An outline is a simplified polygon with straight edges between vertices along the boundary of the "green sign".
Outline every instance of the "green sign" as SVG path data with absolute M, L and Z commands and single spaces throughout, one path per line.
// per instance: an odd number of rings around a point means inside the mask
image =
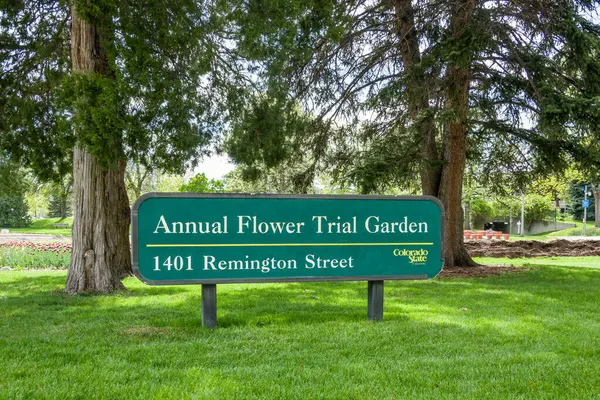
M 435 277 L 443 267 L 443 207 L 436 198 L 425 196 L 324 196 L 158 193 L 149 193 L 136 200 L 132 213 L 133 269 L 139 279 L 151 285 L 184 284 L 207 284 L 245 282 L 361 280 L 423 279 Z

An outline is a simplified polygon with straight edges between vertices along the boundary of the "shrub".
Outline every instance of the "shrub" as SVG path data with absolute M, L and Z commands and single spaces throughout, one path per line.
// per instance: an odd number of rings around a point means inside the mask
M 31 223 L 31 218 L 28 214 L 28 207 L 25 201 L 24 197 L 16 196 L 7 196 L 5 197 L 0 197 L 0 227 L 13 228 L 19 228 L 29 226 Z
M 551 201 L 548 197 L 539 195 L 532 194 L 525 197 L 525 223 L 530 226 L 535 222 L 539 222 L 549 218 L 553 217 L 554 213 L 554 209 Z

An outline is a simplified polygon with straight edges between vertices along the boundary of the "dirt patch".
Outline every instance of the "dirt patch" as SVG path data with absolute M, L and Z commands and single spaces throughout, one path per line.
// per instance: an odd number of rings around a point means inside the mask
M 476 267 L 466 267 L 444 268 L 438 276 L 438 278 L 480 278 L 495 275 L 501 275 L 507 273 L 514 273 L 527 271 L 529 268 L 517 268 L 509 266 L 480 266 Z
M 465 245 L 470 255 L 474 257 L 499 257 L 516 258 L 529 257 L 552 256 L 600 256 L 600 241 L 592 240 L 580 240 L 576 241 L 562 240 L 545 241 L 547 242 L 529 240 L 517 241 L 499 241 L 490 240 L 486 241 L 467 241 Z

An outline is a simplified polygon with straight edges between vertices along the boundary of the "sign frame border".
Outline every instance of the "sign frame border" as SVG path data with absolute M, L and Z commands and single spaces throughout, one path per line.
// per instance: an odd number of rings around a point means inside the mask
M 332 194 L 277 194 L 255 193 L 202 193 L 180 192 L 149 192 L 136 199 L 131 209 L 131 239 L 132 271 L 139 280 L 151 286 L 181 285 L 242 283 L 307 282 L 352 281 L 409 280 L 421 280 L 428 279 L 427 275 L 401 275 L 379 276 L 342 276 L 322 277 L 316 276 L 312 277 L 286 278 L 237 278 L 205 280 L 201 279 L 185 280 L 180 279 L 172 280 L 150 280 L 145 278 L 139 270 L 138 237 L 138 213 L 140 205 L 149 198 L 224 198 L 295 199 L 324 199 L 347 200 L 425 200 L 434 202 L 440 210 L 440 229 L 441 233 L 440 246 L 440 258 L 443 270 L 444 256 L 445 208 L 439 199 L 433 196 L 425 195 L 410 196 L 406 195 L 376 195 Z

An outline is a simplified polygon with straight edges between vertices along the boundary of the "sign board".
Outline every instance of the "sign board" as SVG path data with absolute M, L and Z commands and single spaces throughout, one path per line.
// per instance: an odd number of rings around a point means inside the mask
M 583 208 L 589 208 L 590 204 L 590 200 L 586 199 L 584 200 L 582 200 L 582 204 Z
M 148 193 L 134 203 L 132 214 L 132 235 L 133 271 L 139 279 L 151 285 L 232 283 L 251 282 L 424 279 L 435 277 L 443 267 L 443 232 L 444 214 L 442 205 L 436 198 L 425 196 L 324 196 L 169 193 Z

